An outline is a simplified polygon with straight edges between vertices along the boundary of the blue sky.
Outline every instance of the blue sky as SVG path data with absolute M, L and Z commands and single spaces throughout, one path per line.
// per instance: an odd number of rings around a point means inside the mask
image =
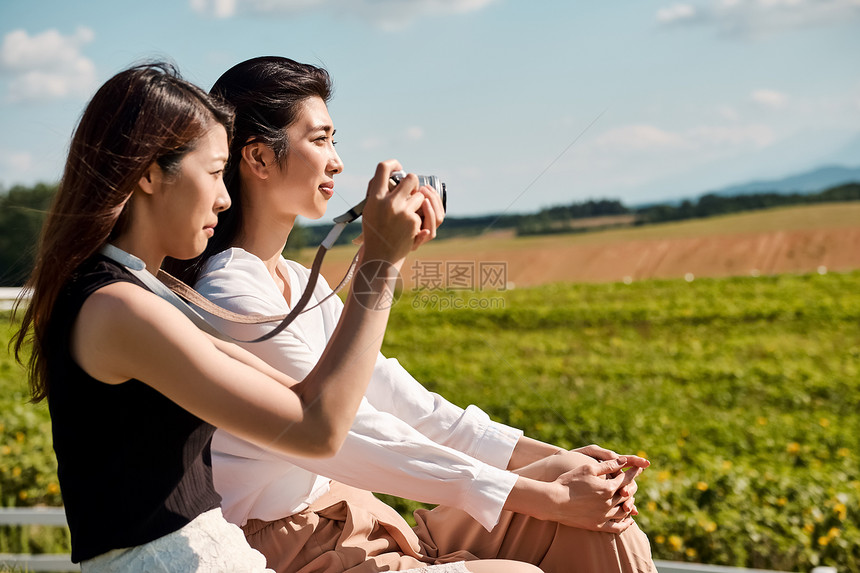
M 126 66 L 146 59 L 170 58 L 188 79 L 208 89 L 222 72 L 239 61 L 259 55 L 281 55 L 327 67 L 335 81 L 335 96 L 330 106 L 346 171 L 338 177 L 330 217 L 361 197 L 377 161 L 396 156 L 409 170 L 441 176 L 448 183 L 450 215 L 533 211 L 546 206 L 607 197 L 631 204 L 687 196 L 750 179 L 777 178 L 831 162 L 860 166 L 860 157 L 847 151 L 860 149 L 860 0 L 618 0 L 613 2 L 481 0 L 156 0 L 146 2 L 107 1 L 3 0 L 0 8 L 0 187 L 59 179 L 67 143 L 87 99 L 103 81 Z

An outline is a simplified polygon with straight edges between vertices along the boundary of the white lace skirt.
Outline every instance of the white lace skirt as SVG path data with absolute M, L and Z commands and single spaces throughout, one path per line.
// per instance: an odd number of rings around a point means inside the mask
M 466 567 L 464 562 L 456 562 L 452 563 L 448 563 L 435 565 L 430 565 L 426 567 L 418 568 L 414 568 L 392 573 L 469 573 L 469 571 Z
M 249 546 L 241 529 L 224 520 L 220 507 L 202 514 L 177 531 L 140 546 L 114 550 L 81 563 L 81 573 L 198 573 L 275 573 L 266 567 L 266 561 L 263 555 Z

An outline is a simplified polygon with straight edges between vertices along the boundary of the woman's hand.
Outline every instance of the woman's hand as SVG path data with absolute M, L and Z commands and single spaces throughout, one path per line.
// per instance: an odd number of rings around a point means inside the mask
M 633 510 L 633 499 L 619 492 L 625 484 L 626 472 L 622 471 L 628 461 L 623 457 L 600 462 L 577 452 L 565 452 L 555 456 L 551 456 L 514 472 L 520 475 L 504 506 L 506 510 L 529 515 L 542 520 L 553 521 L 572 527 L 604 532 L 621 533 L 633 523 L 629 513 Z M 562 468 L 564 472 L 549 480 L 543 480 Z
M 639 456 L 629 454 L 621 456 L 614 452 L 593 444 L 572 450 L 587 455 L 599 461 L 604 461 L 614 459 L 620 457 L 624 457 L 627 462 L 624 473 L 625 479 L 620 491 L 621 494 L 632 499 L 638 488 L 638 484 L 634 481 L 646 468 L 650 466 L 650 461 Z M 633 515 L 638 515 L 637 509 L 633 505 L 630 511 Z
M 425 199 L 419 211 L 422 222 L 422 228 L 417 240 L 412 249 L 416 249 L 422 244 L 435 238 L 437 230 L 444 220 L 445 214 L 445 210 L 441 198 L 434 188 L 428 186 L 422 186 L 415 192 L 424 195 Z
M 389 160 L 379 163 L 373 179 L 368 183 L 367 199 L 363 213 L 363 239 L 365 260 L 381 260 L 389 262 L 399 267 L 409 252 L 428 240 L 435 234 L 436 217 L 432 207 L 424 207 L 429 201 L 426 190 L 419 189 L 418 178 L 413 174 L 406 175 L 394 188 L 389 190 L 389 180 L 393 172 L 401 169 L 400 163 L 395 160 Z M 423 212 L 425 216 L 424 223 L 418 212 Z M 427 226 L 434 225 L 432 232 Z
M 633 471 L 621 471 L 628 464 L 624 456 L 598 463 L 582 455 L 576 467 L 560 475 L 552 483 L 561 488 L 560 498 L 555 508 L 559 515 L 555 520 L 568 525 L 592 530 L 619 533 L 632 524 L 631 514 L 635 509 L 633 494 L 637 488 L 635 482 L 627 476 Z M 580 455 L 570 451 L 565 457 Z M 568 465 L 575 465 L 568 459 Z
M 544 519 L 542 512 L 570 514 L 557 520 L 571 524 L 571 520 L 579 527 L 603 531 L 614 531 L 623 530 L 632 523 L 628 516 L 637 514 L 634 496 L 638 488 L 635 479 L 649 462 L 637 456 L 620 456 L 597 446 L 587 446 L 579 451 L 560 451 L 514 471 L 523 477 L 544 482 L 553 482 L 553 486 L 561 485 L 570 490 L 571 500 L 567 506 L 554 502 L 544 508 L 537 504 L 527 513 Z M 601 468 L 609 470 L 607 474 L 594 473 Z M 603 463 L 598 463 L 594 456 L 601 456 Z

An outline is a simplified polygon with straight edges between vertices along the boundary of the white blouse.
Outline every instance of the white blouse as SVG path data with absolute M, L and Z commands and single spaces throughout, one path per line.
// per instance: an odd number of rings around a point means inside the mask
M 302 510 L 327 491 L 331 478 L 354 487 L 428 503 L 451 505 L 462 509 L 491 531 L 518 476 L 504 469 L 523 431 L 493 421 L 475 405 L 462 409 L 423 387 L 394 359 L 379 355 L 369 386 L 344 445 L 334 457 L 323 459 L 294 457 L 260 447 L 217 429 L 211 444 L 215 487 L 222 497 L 225 518 L 242 526 L 248 519 L 277 520 Z M 290 284 L 290 302 L 288 306 L 261 259 L 241 249 L 232 247 L 208 260 L 194 288 L 218 305 L 238 313 L 272 315 L 287 313 L 297 302 L 306 285 L 310 271 L 296 262 L 281 259 L 281 271 Z M 344 305 L 335 295 L 319 307 L 300 315 L 289 327 L 268 341 L 241 345 L 290 377 L 301 380 L 314 368 L 336 326 Z M 239 339 L 252 339 L 272 329 L 274 322 L 261 325 L 238 325 L 210 315 L 206 317 L 225 332 Z M 312 306 L 332 291 L 321 276 L 308 307 Z

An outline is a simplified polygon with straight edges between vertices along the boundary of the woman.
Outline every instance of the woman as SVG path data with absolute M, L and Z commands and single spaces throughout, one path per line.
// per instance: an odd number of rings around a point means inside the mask
M 649 463 L 635 456 L 620 456 L 593 445 L 570 453 L 523 436 L 521 431 L 496 423 L 473 405 L 464 411 L 426 390 L 393 360 L 379 357 L 366 398 L 342 449 L 330 460 L 300 459 L 259 448 L 219 429 L 213 440 L 215 486 L 223 496 L 226 518 L 242 526 L 250 543 L 267 556 L 270 567 L 282 572 L 374 572 L 459 559 L 510 558 L 538 564 L 544 571 L 654 571 L 647 540 L 632 522 L 634 478 Z M 330 81 L 326 71 L 284 58 L 266 57 L 239 63 L 221 77 L 211 91 L 236 107 L 236 132 L 225 177 L 234 208 L 220 217 L 220 225 L 203 258 L 185 269 L 184 278 L 217 304 L 239 313 L 271 315 L 288 312 L 307 284 L 309 270 L 280 256 L 297 216 L 321 218 L 333 193 L 333 177 L 344 168 L 331 140 L 335 132 L 326 104 L 330 95 Z M 342 309 L 336 297 L 300 317 L 289 328 L 269 341 L 244 346 L 268 363 L 299 379 L 309 372 L 336 325 Z M 429 512 L 419 510 L 414 533 L 397 513 L 370 495 L 371 490 L 446 506 Z M 444 215 L 439 198 L 431 192 L 421 214 L 431 234 Z M 219 322 L 219 326 L 239 339 L 250 339 L 264 332 L 261 327 Z M 311 306 L 331 293 L 326 284 L 318 284 Z M 364 240 L 382 229 L 365 221 Z
M 349 361 L 324 359 L 299 383 L 245 351 L 204 334 L 171 305 L 146 288 L 126 267 L 99 253 L 107 244 L 132 267 L 158 269 L 165 257 L 188 258 L 201 254 L 217 222 L 217 215 L 231 204 L 222 179 L 232 125 L 232 111 L 182 79 L 170 65 L 154 64 L 131 67 L 108 80 L 89 103 L 73 136 L 63 177 L 42 231 L 36 264 L 29 282 L 33 296 L 15 339 L 16 356 L 33 340 L 29 369 L 33 402 L 48 398 L 61 488 L 72 538 L 72 559 L 88 571 L 263 571 L 266 560 L 248 546 L 240 531 L 222 518 L 211 474 L 210 441 L 215 425 L 278 452 L 314 456 L 332 455 L 342 442 L 372 371 L 388 315 L 383 304 L 406 254 L 433 235 L 417 214 L 425 201 L 414 178 L 388 192 L 389 173 L 400 165 L 392 161 L 380 164 L 368 188 L 367 216 L 381 232 L 368 236 L 363 250 L 375 273 L 362 273 L 327 352 Z

